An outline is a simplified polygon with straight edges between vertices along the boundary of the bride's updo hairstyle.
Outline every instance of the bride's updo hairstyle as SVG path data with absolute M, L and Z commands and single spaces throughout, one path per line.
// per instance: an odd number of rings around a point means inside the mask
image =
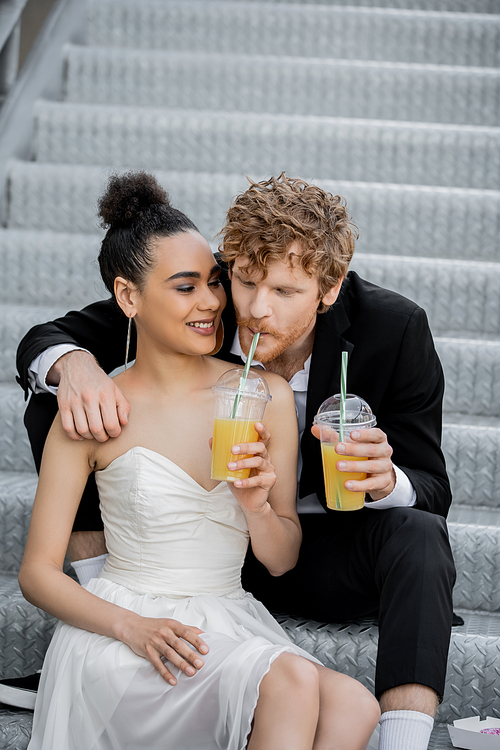
M 102 242 L 98 259 L 102 278 L 108 290 L 114 295 L 114 279 L 120 276 L 133 283 L 142 291 L 148 272 L 155 266 L 155 242 L 162 238 L 170 237 L 191 230 L 198 231 L 193 222 L 183 213 L 171 205 L 168 195 L 151 174 L 142 171 L 110 176 L 106 191 L 99 201 L 98 206 L 101 225 L 108 230 Z

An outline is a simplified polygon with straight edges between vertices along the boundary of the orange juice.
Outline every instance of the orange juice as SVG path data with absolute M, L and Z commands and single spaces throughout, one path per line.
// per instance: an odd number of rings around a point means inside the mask
M 226 418 L 215 418 L 214 425 L 212 451 L 211 478 L 223 481 L 233 481 L 248 478 L 250 473 L 250 468 L 231 472 L 227 467 L 226 463 L 249 457 L 249 455 L 235 455 L 231 453 L 232 446 L 246 442 L 257 442 L 259 437 L 254 427 L 255 420 L 234 419 Z
M 345 482 L 349 480 L 355 480 L 360 481 L 365 479 L 367 475 L 363 473 L 353 472 L 344 472 L 338 471 L 336 464 L 339 460 L 346 461 L 356 461 L 367 460 L 367 458 L 356 457 L 344 455 L 339 455 L 335 450 L 337 443 L 322 443 L 321 446 L 327 505 L 329 509 L 341 510 L 346 511 L 359 509 L 363 507 L 365 494 L 364 492 L 356 492 L 347 490 L 344 486 Z

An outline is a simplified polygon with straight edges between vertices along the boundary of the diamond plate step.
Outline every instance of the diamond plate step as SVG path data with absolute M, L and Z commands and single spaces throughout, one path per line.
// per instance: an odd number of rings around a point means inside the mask
M 0 229 L 0 276 L 9 282 L 2 295 L 4 305 L 23 305 L 28 299 L 31 305 L 53 306 L 56 301 L 66 308 L 85 305 L 94 300 L 106 298 L 110 295 L 105 289 L 100 277 L 97 258 L 100 247 L 100 235 L 57 233 L 48 231 L 12 230 Z
M 0 382 L 14 382 L 16 374 L 15 361 L 17 348 L 21 339 L 28 330 L 38 323 L 58 317 L 68 311 L 68 305 L 38 307 L 29 305 L 14 305 L 0 304 Z
M 426 10 L 456 12 L 481 13 L 498 13 L 499 9 L 497 0 L 294 0 L 294 3 L 349 6 L 377 7 L 381 8 L 383 7 L 416 10 Z M 289 3 L 291 0 L 254 0 L 257 2 L 262 2 Z M 226 0 L 229 2 L 238 2 L 239 0 Z M 247 2 L 251 0 L 241 0 Z
M 464 523 L 448 523 L 451 547 L 453 551 L 457 573 L 457 577 L 453 597 L 455 608 L 496 613 L 500 612 L 500 526 L 469 525 Z
M 370 253 L 495 261 L 500 260 L 498 237 L 500 233 L 500 191 L 486 191 L 418 186 L 317 180 L 317 184 L 329 191 L 346 197 L 349 210 L 360 230 L 357 251 Z M 10 197 L 8 227 L 85 233 L 98 231 L 96 201 L 104 190 L 110 168 L 101 167 L 11 161 L 9 167 L 8 192 Z M 225 213 L 235 195 L 246 189 L 248 183 L 242 174 L 165 171 L 153 170 L 161 183 L 168 191 L 174 204 L 190 216 L 207 239 L 212 240 L 223 226 Z M 262 173 L 249 175 L 255 179 L 262 179 Z
M 270 115 L 78 104 L 38 101 L 35 107 L 36 130 L 35 145 L 36 160 L 72 164 L 96 164 L 157 169 L 216 171 L 245 174 L 286 172 L 297 175 L 313 174 L 314 178 L 443 186 L 496 190 L 500 187 L 500 128 L 481 127 L 290 115 Z
M 296 56 L 344 58 L 497 67 L 500 61 L 500 19 L 495 16 L 372 8 L 247 2 L 229 3 L 222 0 L 148 0 L 138 3 L 133 0 L 91 0 L 89 12 L 88 43 L 95 46 L 150 49 L 189 50 L 253 54 L 289 54 L 291 49 Z
M 426 311 L 433 331 L 456 331 L 455 336 L 467 336 L 467 332 L 500 336 L 500 263 L 495 263 L 416 258 L 355 253 L 351 267 L 363 277 L 380 286 L 391 289 L 417 302 Z
M 65 50 L 64 99 L 79 103 L 149 106 L 153 103 L 168 108 L 214 110 L 429 122 L 497 126 L 500 120 L 500 69 L 483 68 L 309 58 L 236 55 L 212 53 L 112 49 L 68 45 Z
M 447 415 L 453 413 L 491 417 L 500 417 L 500 341 L 435 337 L 435 344 L 444 369 L 446 384 L 444 402 L 445 420 L 450 421 Z
M 0 677 L 5 679 L 30 675 L 40 669 L 55 625 L 55 620 L 41 610 L 28 603 L 21 594 L 17 580 L 17 573 L 0 571 Z
M 32 711 L 17 710 L 6 707 L 4 709 L 0 703 L 0 750 L 26 750 L 31 736 L 33 716 Z
M 37 486 L 37 474 L 27 472 L 10 472 L 0 471 L 0 517 L 2 521 L 0 528 L 0 570 L 17 574 L 20 568 L 29 525 L 31 510 Z
M 448 517 L 448 523 L 452 522 L 461 524 L 472 525 L 476 524 L 482 526 L 500 526 L 500 508 L 490 508 L 481 506 L 465 505 L 460 505 L 454 502 L 451 507 Z
M 32 474 L 35 469 L 27 434 L 23 422 L 23 415 L 25 407 L 24 395 L 20 387 L 14 383 L 10 384 L 0 383 L 0 423 L 3 427 L 0 431 L 0 472 L 28 472 Z

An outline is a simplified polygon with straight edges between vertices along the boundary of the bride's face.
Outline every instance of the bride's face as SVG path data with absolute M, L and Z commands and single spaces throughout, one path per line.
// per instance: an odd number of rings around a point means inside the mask
M 155 246 L 156 264 L 147 277 L 142 291 L 134 294 L 138 334 L 149 339 L 155 346 L 165 351 L 175 351 L 190 355 L 209 354 L 215 347 L 217 330 L 226 301 L 226 296 L 219 279 L 220 271 L 208 244 L 201 235 L 191 230 L 171 237 L 160 239 Z

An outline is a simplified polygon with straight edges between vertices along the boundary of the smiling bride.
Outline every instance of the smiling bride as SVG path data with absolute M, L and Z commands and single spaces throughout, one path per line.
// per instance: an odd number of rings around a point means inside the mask
M 25 598 L 60 619 L 45 660 L 29 750 L 217 750 L 327 750 L 360 750 L 365 747 L 379 718 L 378 703 L 357 681 L 328 669 L 292 643 L 264 606 L 241 587 L 240 573 L 249 541 L 258 560 L 276 577 L 295 566 L 302 536 L 295 506 L 296 488 L 297 425 L 292 391 L 279 376 L 264 372 L 273 399 L 266 412 L 266 426 L 256 423 L 259 443 L 245 444 L 234 451 L 236 468 L 251 468 L 250 477 L 230 484 L 209 479 L 214 405 L 213 385 L 231 365 L 213 357 L 225 296 L 210 247 L 186 216 L 171 206 L 167 196 L 151 175 L 141 172 L 112 177 L 100 204 L 100 215 L 108 229 L 98 258 L 104 282 L 137 333 L 136 362 L 115 378 L 131 406 L 130 417 L 119 437 L 103 442 L 68 438 L 57 415 L 47 440 L 20 579 Z M 63 561 L 83 489 L 90 473 L 95 471 L 109 556 L 100 574 L 83 587 L 63 573 Z

